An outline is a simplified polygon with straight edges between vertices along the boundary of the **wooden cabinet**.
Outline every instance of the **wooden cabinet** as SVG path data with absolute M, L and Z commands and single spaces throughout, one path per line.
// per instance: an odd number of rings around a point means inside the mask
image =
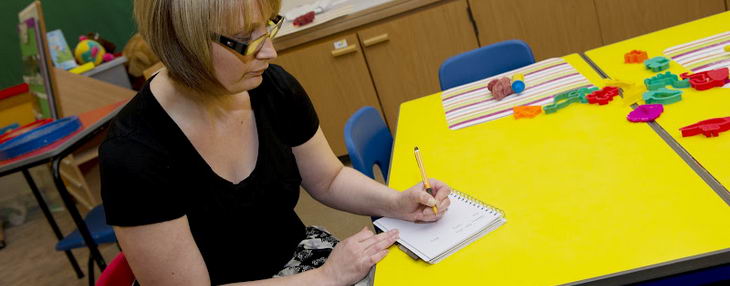
M 469 19 L 468 8 L 466 0 L 450 2 L 439 6 L 423 10 L 363 29 L 358 32 L 372 77 L 386 117 L 391 130 L 395 129 L 400 104 L 406 101 L 434 93 L 439 91 L 438 69 L 444 60 L 458 54 L 478 47 L 474 29 Z
M 601 27 L 604 44 L 609 44 L 636 36 L 694 20 L 725 11 L 726 7 L 723 0 L 595 0 L 598 17 Z
M 308 93 L 319 116 L 321 127 L 330 145 L 337 156 L 347 155 L 343 136 L 345 123 L 350 116 L 361 107 L 369 105 L 380 110 L 380 104 L 374 88 L 356 35 L 351 33 L 325 39 L 300 47 L 288 50 L 273 62 L 282 66 L 300 82 Z M 348 46 L 337 49 L 333 46 L 338 42 L 344 46 L 345 41 Z
M 538 0 L 469 0 L 474 19 L 478 29 L 479 39 L 482 46 L 510 39 L 522 39 L 530 45 L 537 60 L 579 52 L 602 46 L 601 31 L 596 16 L 596 8 L 593 1 L 587 0 L 552 0 L 548 1 Z

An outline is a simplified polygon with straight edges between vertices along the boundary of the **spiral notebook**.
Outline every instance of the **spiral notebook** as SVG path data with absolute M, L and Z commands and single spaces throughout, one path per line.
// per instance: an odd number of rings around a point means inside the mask
M 484 203 L 462 192 L 453 191 L 450 195 L 451 204 L 448 210 L 439 221 L 431 223 L 417 223 L 390 218 L 381 218 L 375 221 L 374 225 L 384 231 L 395 229 L 400 230 L 400 237 L 398 243 L 421 259 L 431 264 L 435 264 L 445 258 L 497 228 L 506 222 L 505 214 L 500 210 Z

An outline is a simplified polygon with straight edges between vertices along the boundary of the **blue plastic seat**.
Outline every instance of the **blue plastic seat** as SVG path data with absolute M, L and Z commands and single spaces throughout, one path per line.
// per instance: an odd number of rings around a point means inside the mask
M 106 224 L 106 219 L 103 205 L 99 205 L 91 210 L 85 217 L 85 221 L 90 232 L 93 238 L 97 244 L 112 243 L 117 241 L 112 227 Z M 87 246 L 84 241 L 78 230 L 74 230 L 74 231 L 56 244 L 55 250 L 64 251 Z
M 84 220 L 91 235 L 97 245 L 115 242 L 117 241 L 115 234 L 112 227 L 106 223 L 105 211 L 103 205 L 99 205 L 90 210 L 87 214 Z M 77 228 L 76 229 L 56 244 L 56 250 L 63 251 L 69 250 L 77 248 L 86 247 L 84 240 Z M 92 256 L 90 254 L 88 261 L 88 267 L 89 285 L 95 285 L 94 280 L 94 261 Z
M 454 56 L 446 60 L 441 66 L 439 70 L 439 75 L 441 90 L 444 90 L 479 80 L 535 63 L 533 54 L 529 46 L 524 42 L 520 40 L 508 40 L 486 46 Z
M 357 170 L 371 178 L 374 178 L 373 166 L 378 165 L 384 177 L 387 181 L 389 168 L 393 138 L 379 111 L 372 107 L 367 106 L 360 109 L 349 118 L 346 124 L 344 132 L 345 142 L 353 167 Z

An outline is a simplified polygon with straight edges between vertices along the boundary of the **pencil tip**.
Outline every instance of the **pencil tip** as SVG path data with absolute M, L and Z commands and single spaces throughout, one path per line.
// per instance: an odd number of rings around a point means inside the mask
M 414 148 L 414 151 L 418 151 L 419 149 L 416 145 Z

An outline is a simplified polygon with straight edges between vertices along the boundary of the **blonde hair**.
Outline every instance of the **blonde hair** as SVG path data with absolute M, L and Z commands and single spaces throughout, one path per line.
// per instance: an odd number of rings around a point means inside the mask
M 197 96 L 210 95 L 214 98 L 195 98 L 204 101 L 228 94 L 227 89 L 216 79 L 212 59 L 212 32 L 227 35 L 242 31 L 250 33 L 258 26 L 277 14 L 280 8 L 280 0 L 134 0 L 134 13 L 140 33 L 149 44 L 153 51 L 167 68 L 169 77 L 179 85 L 193 91 Z

